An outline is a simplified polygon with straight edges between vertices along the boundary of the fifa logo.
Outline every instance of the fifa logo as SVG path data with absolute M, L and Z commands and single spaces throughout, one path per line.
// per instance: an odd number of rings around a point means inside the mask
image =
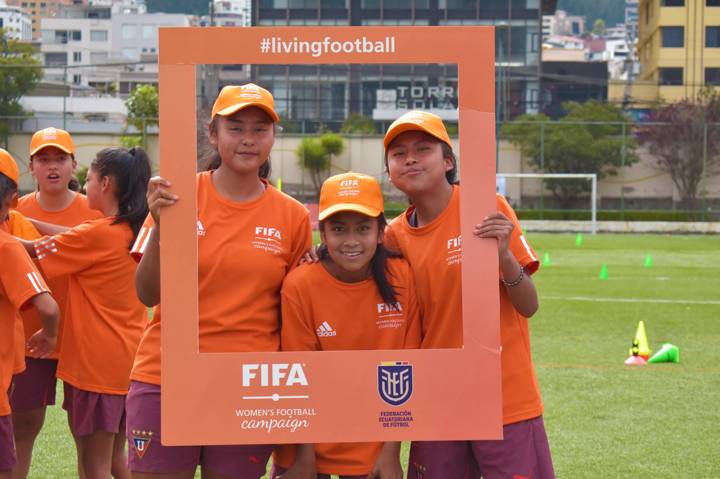
M 383 401 L 393 406 L 399 406 L 408 401 L 412 394 L 413 387 L 412 366 L 409 362 L 404 362 L 395 361 L 391 362 L 382 362 L 378 367 L 378 391 L 380 396 Z

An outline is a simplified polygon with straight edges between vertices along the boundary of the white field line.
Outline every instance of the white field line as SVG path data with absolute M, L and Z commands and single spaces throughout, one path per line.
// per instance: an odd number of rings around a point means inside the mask
M 614 298 L 598 297 L 576 296 L 563 296 L 541 295 L 539 296 L 541 301 L 545 299 L 552 300 L 581 301 L 591 302 L 644 303 L 675 304 L 687 304 L 710 305 L 720 305 L 720 300 L 695 300 L 673 299 L 632 298 Z

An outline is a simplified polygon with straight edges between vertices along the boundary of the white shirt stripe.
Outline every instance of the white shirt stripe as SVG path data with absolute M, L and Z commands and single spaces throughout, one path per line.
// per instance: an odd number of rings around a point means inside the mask
M 45 290 L 41 289 L 40 284 L 33 275 L 33 273 L 31 272 L 26 274 L 30 282 L 38 294 L 44 292 L 44 291 Z
M 532 250 L 526 240 L 524 236 L 525 235 L 520 235 L 520 239 L 526 249 L 527 253 L 531 256 L 532 261 L 538 261 L 537 257 L 533 254 Z
M 144 235 L 145 234 L 146 235 L 143 240 L 141 245 L 139 249 L 139 254 L 144 254 L 147 245 L 149 241 L 150 235 L 151 237 L 152 228 L 146 228 L 148 229 L 142 228 L 145 229 Z

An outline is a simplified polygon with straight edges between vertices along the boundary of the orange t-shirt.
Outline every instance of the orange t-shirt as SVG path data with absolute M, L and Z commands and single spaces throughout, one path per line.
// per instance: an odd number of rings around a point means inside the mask
M 405 259 L 390 259 L 387 263 L 387 278 L 394 287 L 399 308 L 395 308 L 383 300 L 374 280 L 370 279 L 357 283 L 344 283 L 334 278 L 321 263 L 302 265 L 288 275 L 282 287 L 282 351 L 334 350 L 412 349 L 420 347 L 420 314 L 412 272 Z M 319 443 L 314 445 L 317 471 L 326 474 L 351 475 L 365 475 L 370 473 L 381 450 L 383 442 L 367 442 L 363 443 Z M 287 469 L 295 462 L 295 445 L 282 445 L 275 449 L 274 462 Z
M 0 270 L 0 416 L 8 416 L 11 412 L 8 394 L 17 359 L 16 349 L 22 349 L 22 343 L 17 344 L 16 324 L 22 324 L 19 312 L 32 297 L 49 291 L 43 279 L 22 245 L 10 235 L 0 230 L 0 256 L 2 263 Z
M 14 209 L 8 212 L 8 217 L 4 223 L 0 224 L 0 229 L 12 235 L 25 240 L 33 240 L 42 237 L 33 224 L 19 212 Z M 40 321 L 34 308 L 28 308 L 20 312 L 23 321 L 16 322 L 15 332 L 16 336 L 16 344 L 15 351 L 16 356 L 15 365 L 13 369 L 15 375 L 25 370 L 25 350 L 24 346 L 26 338 L 24 323 L 25 316 L 34 316 L 39 326 L 37 329 L 41 327 Z
M 137 298 L 134 281 L 136 265 L 129 254 L 128 247 L 133 239 L 133 232 L 126 223 L 113 224 L 114 216 L 86 222 L 66 232 L 36 241 L 35 248 L 40 265 L 46 277 L 50 279 L 68 275 L 67 320 L 65 326 L 57 372 L 58 377 L 76 387 L 87 391 L 108 394 L 127 394 L 131 368 L 140 338 L 147 323 L 147 310 Z
M 72 227 L 89 220 L 102 218 L 102 213 L 97 210 L 90 209 L 87 199 L 84 195 L 77 193 L 72 203 L 64 209 L 59 211 L 48 211 L 42 208 L 37 198 L 37 193 L 29 193 L 19 199 L 17 209 L 24 215 L 33 219 L 57 225 Z M 66 315 L 68 278 L 64 276 L 46 280 L 60 309 L 60 317 L 58 343 L 58 349 L 49 357 L 55 360 L 59 357 L 64 321 Z M 36 312 L 33 308 L 22 313 L 26 340 L 42 327 Z M 31 238 L 23 237 L 25 239 L 36 239 L 42 235 L 38 235 Z
M 267 184 L 264 192 L 255 200 L 241 203 L 232 201 L 221 196 L 212 184 L 212 171 L 197 174 L 198 239 L 199 342 L 200 352 L 278 351 L 280 340 L 280 288 L 285 277 L 311 245 L 311 233 L 308 213 L 302 204 Z M 157 305 L 153 319 L 143 335 L 132 372 L 132 379 L 153 384 L 160 384 L 160 366 L 161 308 Z M 153 226 L 152 216 L 148 217 L 132 249 L 133 258 L 140 261 Z
M 409 220 L 414 208 L 410 208 L 392 222 L 386 233 L 385 240 L 389 247 L 397 247 L 409 262 L 414 272 L 419 301 L 423 307 L 423 348 L 457 348 L 462 346 L 461 270 L 460 197 L 460 186 L 454 186 L 450 202 L 445 210 L 431 223 L 418 227 L 411 227 Z M 504 425 L 536 417 L 542 414 L 543 408 L 530 350 L 530 338 L 527 319 L 518 313 L 514 307 L 504 287 L 499 282 L 500 307 L 501 357 Z M 506 215 L 515 225 L 510 241 L 510 250 L 529 275 L 534 273 L 540 265 L 536 255 L 524 237 L 515 213 L 503 196 L 496 195 L 497 211 Z

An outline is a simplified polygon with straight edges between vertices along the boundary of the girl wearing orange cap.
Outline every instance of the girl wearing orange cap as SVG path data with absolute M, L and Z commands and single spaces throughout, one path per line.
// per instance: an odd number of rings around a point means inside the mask
M 37 222 L 73 227 L 88 220 L 102 218 L 102 212 L 90 208 L 86 197 L 69 189 L 69 184 L 76 166 L 74 143 L 70 134 L 64 130 L 50 127 L 34 132 L 30 144 L 30 170 L 37 184 L 37 191 L 24 196 L 18 201 L 17 210 L 35 222 L 45 234 L 52 234 L 58 231 L 45 229 L 46 225 Z M 34 442 L 43 425 L 47 406 L 56 404 L 56 373 L 60 347 L 54 354 L 45 359 L 26 358 L 26 370 L 14 378 L 14 387 L 11 399 L 18 462 L 14 472 L 17 477 L 27 477 L 30 467 Z M 61 308 L 60 337 L 67 317 L 66 302 L 69 284 L 69 277 L 58 277 L 47 281 Z M 22 315 L 26 337 L 30 337 L 40 326 L 37 316 L 31 311 Z M 63 353 L 69 355 L 76 354 L 69 349 Z M 118 462 L 124 459 L 121 453 Z M 35 239 L 24 236 L 23 239 Z
M 103 212 L 103 218 L 86 222 L 67 231 L 32 242 L 23 242 L 31 255 L 37 258 L 45 276 L 50 279 L 65 276 L 69 278 L 67 305 L 68 317 L 63 331 L 62 350 L 74 353 L 60 355 L 56 375 L 65 382 L 63 408 L 67 410 L 70 429 L 76 442 L 80 478 L 110 477 L 114 457 L 124 449 L 125 398 L 130 382 L 130 372 L 136 350 L 147 321 L 147 311 L 137 298 L 134 288 L 135 263 L 128 253 L 147 214 L 146 190 L 150 174 L 149 159 L 142 149 L 109 148 L 100 151 L 91 164 L 86 185 L 89 206 Z M 113 475 L 124 477 L 128 476 L 127 467 L 122 471 L 116 463 Z
M 396 254 L 389 253 L 383 246 L 383 234 L 386 226 L 381 189 L 378 181 L 369 176 L 350 172 L 327 179 L 320 190 L 319 224 L 322 243 L 319 252 L 320 261 L 302 265 L 287 276 L 282 289 L 282 349 L 288 351 L 311 350 L 353 350 L 418 348 L 420 344 L 420 318 L 412 273 L 407 262 Z M 400 443 L 370 443 L 314 444 L 278 447 L 274 456 L 275 470 L 272 477 L 295 478 L 315 477 L 329 479 L 331 474 L 346 478 L 403 478 L 399 457 Z
M 310 217 L 303 205 L 268 184 L 269 156 L 275 139 L 275 125 L 279 118 L 274 109 L 274 99 L 268 91 L 254 84 L 240 86 L 225 86 L 215 101 L 208 130 L 210 142 L 215 151 L 209 170 L 197 174 L 197 207 L 199 314 L 199 346 L 201 352 L 276 351 L 280 350 L 280 288 L 285 277 L 311 245 Z M 150 180 L 148 201 L 151 213 L 133 249 L 133 254 L 140 259 L 136 277 L 137 294 L 146 305 L 156 307 L 153 320 L 145 332 L 136 356 L 127 404 L 130 468 L 136 478 L 192 478 L 199 464 L 204 477 L 260 478 L 265 474 L 267 461 L 274 445 L 171 447 L 162 445 L 160 422 L 160 350 L 161 322 L 159 255 L 161 209 L 174 205 L 178 198 L 172 192 L 170 183 L 160 176 Z
M 408 477 L 452 479 L 478 473 L 486 479 L 515 477 L 554 478 L 554 472 L 542 417 L 543 407 L 531 357 L 528 320 L 538 308 L 537 294 L 530 275 L 538 269 L 539 261 L 523 235 L 515 213 L 503 197 L 496 195 L 497 213 L 490 215 L 474 228 L 475 238 L 497 240 L 500 270 L 500 313 L 504 440 L 495 441 L 417 442 L 412 443 Z M 387 241 L 402 252 L 412 266 L 423 311 L 423 348 L 462 348 L 460 202 L 459 185 L 455 184 L 456 161 L 445 126 L 440 118 L 427 112 L 413 111 L 402 116 L 389 127 L 384 139 L 386 168 L 393 184 L 410 198 L 413 204 L 389 226 Z
M 14 160 L 7 151 L 0 149 L 0 226 L 0 256 L 3 262 L 0 271 L 0 478 L 9 478 L 16 462 L 11 408 L 7 392 L 10 388 L 12 373 L 17 372 L 18 358 L 16 350 L 24 352 L 24 337 L 17 335 L 17 326 L 22 324 L 19 311 L 29 305 L 33 305 L 43 326 L 28 339 L 28 353 L 34 357 L 45 357 L 52 352 L 56 345 L 59 310 L 46 285 L 33 263 L 26 253 L 5 228 L 10 208 L 16 198 L 19 176 L 19 172 Z

